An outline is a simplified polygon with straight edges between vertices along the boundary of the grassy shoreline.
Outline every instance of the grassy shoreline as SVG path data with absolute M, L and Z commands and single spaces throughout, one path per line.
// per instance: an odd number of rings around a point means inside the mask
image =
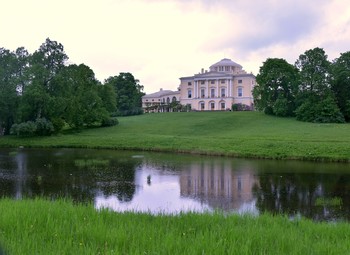
M 340 222 L 336 224 L 326 223 L 317 223 L 304 219 L 291 220 L 286 217 L 280 216 L 262 215 L 258 217 L 251 216 L 225 215 L 221 213 L 207 214 L 200 214 L 190 213 L 175 215 L 154 215 L 138 213 L 117 213 L 106 210 L 96 211 L 92 205 L 75 205 L 70 201 L 62 200 L 50 201 L 42 199 L 30 200 L 21 200 L 1 199 L 0 204 L 0 243 L 9 254 L 177 254 L 346 254 L 350 249 L 350 224 Z
M 14 137 L 0 137 L 0 147 L 36 147 L 91 148 L 126 150 L 132 150 L 202 154 L 207 155 L 253 158 L 282 159 L 288 159 L 335 162 L 350 162 L 350 124 L 325 124 L 300 122 L 290 118 L 279 118 L 272 116 L 268 116 L 258 112 L 192 112 L 188 113 L 165 113 L 126 117 L 119 118 L 119 125 L 114 127 L 93 129 L 87 129 L 77 133 L 67 133 L 49 137 L 18 138 Z

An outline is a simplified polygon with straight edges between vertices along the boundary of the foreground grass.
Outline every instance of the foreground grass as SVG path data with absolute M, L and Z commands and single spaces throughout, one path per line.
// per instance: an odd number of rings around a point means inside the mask
M 350 225 L 346 223 L 331 224 L 327 223 L 314 223 L 308 220 L 299 220 L 293 221 L 281 216 L 273 217 L 266 214 L 258 217 L 231 215 L 226 216 L 220 213 L 212 215 L 208 214 L 183 214 L 174 216 L 141 214 L 135 213 L 116 213 L 105 210 L 98 212 L 91 206 L 81 205 L 75 206 L 70 202 L 60 200 L 53 202 L 41 199 L 16 201 L 3 198 L 0 202 L 0 242 L 8 254 L 114 254 L 348 254 L 350 250 Z
M 192 112 L 188 113 L 174 113 L 148 114 L 137 116 L 119 118 L 120 125 L 114 127 L 85 130 L 79 133 L 70 133 L 50 137 L 28 138 L 0 137 L 0 147 L 15 147 L 19 146 L 34 147 L 67 147 L 124 149 L 185 152 L 243 157 L 250 157 L 280 159 L 300 159 L 324 161 L 350 161 L 350 124 L 321 124 L 300 122 L 290 118 L 279 118 L 256 112 Z

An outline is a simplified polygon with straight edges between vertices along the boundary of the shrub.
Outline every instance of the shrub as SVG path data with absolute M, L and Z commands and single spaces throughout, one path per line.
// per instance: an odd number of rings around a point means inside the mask
M 328 123 L 341 123 L 345 122 L 344 117 L 342 114 L 333 97 L 329 96 L 322 100 L 315 101 L 310 98 L 305 100 L 297 109 L 295 113 L 298 120 L 309 122 Z
M 114 126 L 119 124 L 119 122 L 117 118 L 107 117 L 108 118 L 103 118 L 102 123 L 101 121 L 101 126 L 104 127 Z
M 64 120 L 61 118 L 54 118 L 52 119 L 51 120 L 52 124 L 54 128 L 54 132 L 57 133 L 61 131 L 65 125 L 66 124 Z
M 54 127 L 51 121 L 46 120 L 48 119 L 42 118 L 37 118 L 35 122 L 36 128 L 35 133 L 40 136 L 50 136 L 54 131 Z
M 13 124 L 10 130 L 10 134 L 16 135 L 19 136 L 33 136 L 35 133 L 37 128 L 35 123 L 31 121 L 27 121 L 19 124 Z
M 274 115 L 278 116 L 285 117 L 289 115 L 288 106 L 288 100 L 285 98 L 278 98 L 274 103 L 273 107 L 272 107 Z
M 252 110 L 250 106 L 244 104 L 238 103 L 237 104 L 233 104 L 232 107 L 232 111 L 250 111 Z

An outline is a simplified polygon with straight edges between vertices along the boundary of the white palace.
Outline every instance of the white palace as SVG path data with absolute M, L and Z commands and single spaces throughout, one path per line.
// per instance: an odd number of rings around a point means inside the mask
M 180 77 L 180 85 L 177 91 L 164 90 L 143 96 L 142 101 L 142 105 L 145 112 L 155 112 L 172 111 L 174 105 L 179 104 L 189 106 L 191 110 L 206 111 L 219 111 L 231 109 L 233 104 L 241 104 L 249 109 L 253 109 L 253 98 L 252 91 L 255 84 L 255 76 L 244 71 L 242 66 L 229 59 L 225 58 L 220 61 L 210 66 L 208 71 L 201 70 L 201 72 L 192 76 Z

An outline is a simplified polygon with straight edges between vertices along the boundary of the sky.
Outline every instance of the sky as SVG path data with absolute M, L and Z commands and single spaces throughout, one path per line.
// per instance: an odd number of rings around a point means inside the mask
M 90 67 L 101 82 L 122 72 L 131 72 L 144 87 L 144 93 L 152 93 L 164 89 L 176 90 L 180 83 L 179 78 L 197 73 L 224 58 L 228 58 L 242 65 L 245 70 L 256 75 L 266 58 L 283 58 L 293 65 L 297 58 L 307 50 L 317 47 L 323 48 L 331 61 L 350 50 L 350 5 L 347 0 L 187 0 L 62 0 L 58 1 L 48 0 L 0 0 L 1 11 L 0 20 L 0 47 L 13 50 L 23 46 L 31 53 L 37 50 L 47 37 L 62 44 L 71 64 L 84 64 Z

